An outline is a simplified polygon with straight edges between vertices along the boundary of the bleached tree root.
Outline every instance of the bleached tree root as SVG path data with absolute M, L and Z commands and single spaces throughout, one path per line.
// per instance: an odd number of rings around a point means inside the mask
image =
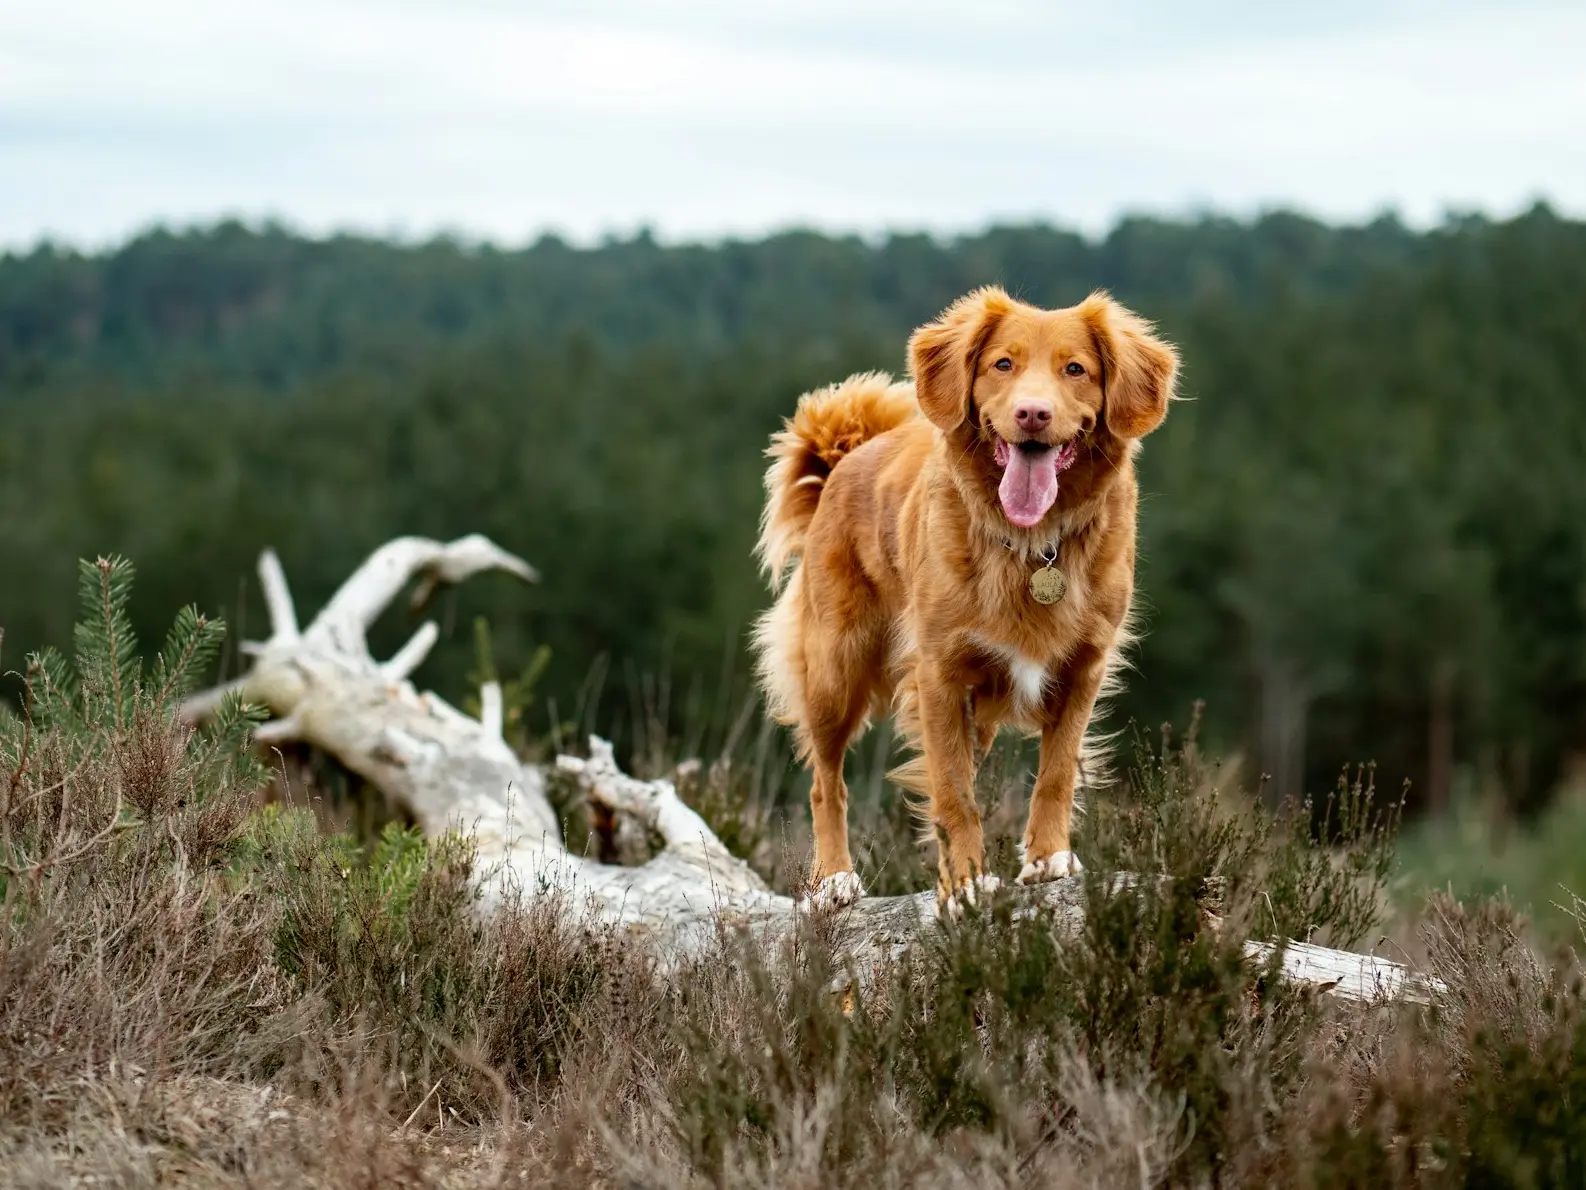
M 425 623 L 395 656 L 381 663 L 368 652 L 366 630 L 391 601 L 416 580 L 419 604 L 441 583 L 455 583 L 485 570 L 503 570 L 531 582 L 537 577 L 530 565 L 476 534 L 447 544 L 413 537 L 394 539 L 368 557 L 305 630 L 300 628 L 287 580 L 273 551 L 262 553 L 258 570 L 271 623 L 270 639 L 248 647 L 253 667 L 234 683 L 193 697 L 183 709 L 192 718 L 203 717 L 233 688 L 276 716 L 257 733 L 261 741 L 303 741 L 330 754 L 411 812 L 427 836 L 460 830 L 476 840 L 482 907 L 488 913 L 509 897 L 563 896 L 607 924 L 644 931 L 664 957 L 700 953 L 724 926 L 740 925 L 773 940 L 793 930 L 800 911 L 793 899 L 773 893 L 749 866 L 730 854 L 702 818 L 685 804 L 670 780 L 641 781 L 622 773 L 607 742 L 593 737 L 588 758 L 560 756 L 555 767 L 575 777 L 592 805 L 661 839 L 660 851 L 639 867 L 602 863 L 566 850 L 546 790 L 547 771 L 521 763 L 503 738 L 500 691 L 488 685 L 481 693 L 482 718 L 477 720 L 407 681 L 438 636 L 434 623 Z M 934 891 L 909 896 L 868 898 L 844 909 L 832 923 L 848 968 L 861 980 L 902 953 L 938 916 Z M 1282 957 L 1285 975 L 1347 999 L 1425 999 L 1431 988 L 1400 963 L 1291 942 Z M 1024 911 L 1049 914 L 1058 928 L 1076 929 L 1084 917 L 1081 878 L 1070 878 L 1006 891 Z M 1271 944 L 1251 941 L 1246 948 L 1254 959 L 1267 955 Z M 1120 890 L 1137 878 L 1119 875 Z

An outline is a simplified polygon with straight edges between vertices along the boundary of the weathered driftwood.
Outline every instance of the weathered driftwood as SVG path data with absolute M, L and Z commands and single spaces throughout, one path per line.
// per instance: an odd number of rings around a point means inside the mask
M 447 544 L 419 538 L 397 538 L 365 560 L 306 629 L 301 629 L 284 574 L 272 550 L 262 553 L 258 570 L 271 625 L 270 639 L 246 648 L 254 661 L 248 673 L 224 687 L 195 696 L 184 709 L 194 719 L 211 711 L 226 690 L 237 689 L 276 716 L 257 733 L 261 741 L 302 741 L 324 750 L 408 809 L 428 836 L 454 830 L 472 834 L 477 843 L 483 908 L 490 912 L 508 897 L 565 896 L 605 922 L 646 931 L 665 955 L 695 954 L 713 939 L 721 923 L 739 923 L 773 938 L 792 929 L 800 909 L 791 898 L 772 893 L 754 871 L 732 855 L 668 780 L 640 781 L 621 772 L 607 743 L 592 738 L 588 758 L 560 757 L 556 767 L 575 776 L 594 807 L 617 822 L 640 826 L 661 839 L 661 851 L 639 867 L 608 864 L 567 851 L 546 792 L 546 771 L 522 763 L 503 739 L 500 688 L 484 688 L 477 720 L 407 681 L 437 638 L 435 624 L 426 622 L 397 654 L 382 664 L 369 653 L 365 633 L 372 621 L 415 579 L 418 604 L 440 583 L 455 583 L 484 570 L 504 570 L 530 582 L 536 577 L 529 565 L 476 534 Z M 938 917 L 934 891 L 909 896 L 867 898 L 840 912 L 839 933 L 844 957 L 860 977 L 899 954 Z M 1284 952 L 1284 970 L 1290 977 L 1352 999 L 1425 998 L 1427 986 L 1398 963 L 1291 942 Z M 1004 893 L 1020 900 L 1020 910 L 1051 914 L 1056 925 L 1077 928 L 1084 912 L 1081 880 L 1074 877 Z M 1253 958 L 1269 953 L 1270 943 L 1250 942 Z M 1115 878 L 1124 887 L 1136 879 L 1124 874 Z

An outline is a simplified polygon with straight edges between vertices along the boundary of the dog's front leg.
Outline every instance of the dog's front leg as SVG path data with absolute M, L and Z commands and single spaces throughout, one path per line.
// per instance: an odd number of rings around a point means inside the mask
M 1071 820 L 1080 750 L 1105 673 L 1106 659 L 1104 651 L 1089 644 L 1081 646 L 1065 665 L 1049 697 L 1042 729 L 1039 763 L 1023 845 L 1025 863 L 1018 878 L 1020 883 L 1036 883 L 1060 878 L 1082 869 L 1071 848 Z
M 973 792 L 976 731 L 966 684 L 939 664 L 922 663 L 918 677 L 918 690 L 921 742 L 925 762 L 930 815 L 939 850 L 939 897 L 945 900 L 961 893 L 972 899 L 985 870 L 982 823 Z

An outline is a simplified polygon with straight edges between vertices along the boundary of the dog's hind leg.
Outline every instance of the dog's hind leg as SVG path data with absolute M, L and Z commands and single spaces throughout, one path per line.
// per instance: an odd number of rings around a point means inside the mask
M 877 643 L 879 634 L 866 628 L 836 632 L 825 630 L 806 642 L 805 707 L 799 732 L 812 769 L 811 805 L 815 850 L 811 881 L 818 903 L 834 905 L 850 903 L 862 895 L 862 887 L 853 870 L 847 827 L 848 792 L 842 771 L 847 748 L 864 726 L 882 660 Z

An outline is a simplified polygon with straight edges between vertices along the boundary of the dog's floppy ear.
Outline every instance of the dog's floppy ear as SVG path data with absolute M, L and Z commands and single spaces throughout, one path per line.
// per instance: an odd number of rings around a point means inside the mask
M 1179 356 L 1173 346 L 1154 335 L 1150 324 L 1099 290 L 1086 299 L 1079 309 L 1092 330 L 1103 365 L 1104 420 L 1111 433 L 1122 439 L 1139 439 L 1154 430 L 1164 419 L 1168 403 L 1173 397 Z
M 938 319 L 917 329 L 909 341 L 910 365 L 914 380 L 917 403 L 930 421 L 949 434 L 963 424 L 969 413 L 970 399 L 979 356 L 999 320 L 1011 308 L 1012 300 L 1001 288 L 990 286 L 976 290 L 955 302 Z

